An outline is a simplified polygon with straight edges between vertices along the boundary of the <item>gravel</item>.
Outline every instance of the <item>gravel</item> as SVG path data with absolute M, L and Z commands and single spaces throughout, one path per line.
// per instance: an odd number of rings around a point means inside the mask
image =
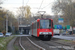
M 29 39 L 25 38 L 28 37 L 31 41 L 40 46 L 46 49 L 47 50 L 75 50 L 75 49 L 69 49 L 61 48 L 57 48 L 57 46 L 74 46 L 75 44 L 74 45 L 72 41 L 60 39 L 56 38 L 52 38 L 51 41 L 43 41 L 38 38 L 30 36 L 24 36 L 22 37 L 21 38 L 21 43 L 26 50 L 41 50 L 39 48 L 30 43 L 31 42 L 27 40 Z M 15 44 L 18 45 L 17 41 L 18 41 L 17 39 Z M 50 48 L 53 47 L 54 46 L 54 48 Z M 19 39 L 19 38 L 18 37 L 18 39 Z M 56 48 L 55 49 L 55 47 L 56 47 Z
M 27 38 L 25 37 L 21 37 L 22 42 L 21 42 L 23 46 L 26 50 L 41 50 L 29 42 Z

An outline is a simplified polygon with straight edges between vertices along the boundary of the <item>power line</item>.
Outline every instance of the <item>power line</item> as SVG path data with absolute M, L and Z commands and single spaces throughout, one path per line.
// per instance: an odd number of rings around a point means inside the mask
M 42 8 L 41 9 L 43 9 L 47 7 L 48 6 L 54 2 L 50 3 Z M 34 7 L 33 9 L 39 9 L 38 7 Z
M 23 4 L 21 3 L 4 3 L 7 4 Z M 25 4 L 41 4 L 39 3 L 28 3 L 29 1 Z M 46 2 L 45 4 L 47 4 Z
M 28 4 L 29 0 L 26 2 L 26 6 Z M 23 1 L 23 7 L 24 5 L 24 0 Z
M 26 2 L 26 6 L 28 4 L 29 0 Z M 24 0 L 23 1 L 23 7 L 24 5 Z
M 21 3 L 4 3 L 7 4 L 23 4 Z
M 22 4 L 23 3 L 22 7 L 23 5 L 24 7 L 24 1 L 25 0 L 23 0 Z
M 52 3 L 49 3 L 49 4 L 43 7 L 42 9 L 43 9 L 50 5 Z
M 22 0 L 22 3 L 4 3 L 7 4 L 23 4 L 24 6 L 24 0 Z M 29 0 L 26 2 L 26 6 L 28 3 L 29 1 Z M 36 3 L 29 3 L 30 4 L 38 4 Z
M 41 4 L 38 10 L 38 12 L 41 7 L 44 0 L 42 0 Z
M 26 4 L 27 5 L 29 1 L 30 0 L 28 0 Z

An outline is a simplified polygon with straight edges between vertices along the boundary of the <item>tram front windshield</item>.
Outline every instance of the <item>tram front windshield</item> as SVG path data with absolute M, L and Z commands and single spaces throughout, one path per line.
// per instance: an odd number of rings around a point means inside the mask
M 40 28 L 43 29 L 47 29 L 51 28 L 51 20 L 40 20 Z

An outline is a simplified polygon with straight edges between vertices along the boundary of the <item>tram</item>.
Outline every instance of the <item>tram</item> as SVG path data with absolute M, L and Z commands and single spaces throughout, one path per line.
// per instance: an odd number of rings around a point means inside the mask
M 46 19 L 38 19 L 31 24 L 31 27 L 30 32 L 32 36 L 39 37 L 41 39 L 43 39 L 50 40 L 53 35 L 53 20 L 48 18 Z

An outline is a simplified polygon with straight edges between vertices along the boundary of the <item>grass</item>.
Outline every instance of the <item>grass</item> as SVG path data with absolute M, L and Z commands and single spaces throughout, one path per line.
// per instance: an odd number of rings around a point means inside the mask
M 7 49 L 7 45 L 10 40 L 14 38 L 14 36 L 9 36 L 11 37 L 1 37 L 0 40 L 0 50 L 6 50 Z
M 12 32 L 12 35 L 19 35 L 20 33 L 19 32 L 15 33 L 17 32 Z
M 22 50 L 22 48 L 20 47 L 20 44 L 19 44 L 19 39 L 16 39 L 16 41 L 14 42 L 14 45 L 13 45 L 15 49 L 15 50 Z M 18 40 L 18 41 L 17 41 Z
M 61 42 L 73 42 L 70 40 L 58 40 Z
M 14 33 L 11 35 L 20 35 L 20 33 L 16 33 L 18 34 Z
M 73 42 L 70 40 L 63 40 L 66 42 Z

